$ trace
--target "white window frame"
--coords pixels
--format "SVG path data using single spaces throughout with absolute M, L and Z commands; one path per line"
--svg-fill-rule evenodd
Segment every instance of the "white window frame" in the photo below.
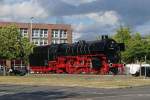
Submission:
M 58 29 L 54 29 L 53 31 L 52 29 L 52 38 L 59 38 L 59 30 Z
M 40 36 L 40 30 L 38 29 L 32 29 L 32 38 L 39 38 Z
M 40 29 L 40 37 L 43 38 L 47 38 L 48 36 L 48 29 Z
M 48 45 L 48 40 L 43 40 L 43 45 Z
M 54 38 L 52 41 L 53 45 L 54 44 L 56 43 Z
M 40 39 L 32 39 L 33 44 L 39 46 L 40 44 Z
M 61 31 L 60 29 L 60 38 L 66 39 L 67 37 L 67 31 L 62 29 Z
M 28 37 L 28 29 L 26 28 L 20 28 L 20 33 L 22 37 Z

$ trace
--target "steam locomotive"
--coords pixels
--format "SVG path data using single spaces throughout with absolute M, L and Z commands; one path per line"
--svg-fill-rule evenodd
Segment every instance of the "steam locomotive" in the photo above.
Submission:
M 120 63 L 121 58 L 120 53 L 122 50 L 123 52 L 125 48 L 123 43 L 118 43 L 114 40 L 105 35 L 104 37 L 103 35 L 101 40 L 91 41 L 87 41 L 81 40 L 72 44 L 63 43 L 61 44 L 54 44 L 43 46 L 38 46 L 33 49 L 33 53 L 30 55 L 29 59 L 30 65 L 30 69 L 32 73 L 65 73 L 72 74 L 87 73 L 104 74 L 108 74 L 110 73 L 115 74 L 122 73 L 123 71 L 123 64 Z

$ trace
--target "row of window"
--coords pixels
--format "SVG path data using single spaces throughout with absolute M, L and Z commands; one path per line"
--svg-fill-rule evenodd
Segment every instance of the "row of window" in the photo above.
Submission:
M 32 38 L 47 38 L 48 36 L 48 29 L 33 29 L 32 32 Z M 53 30 L 52 31 L 52 38 L 67 38 L 67 31 L 65 30 L 59 29 L 55 29 Z M 23 37 L 28 37 L 28 29 L 26 28 L 22 28 L 21 27 L 20 32 Z
M 38 45 L 47 45 L 48 43 L 48 39 L 47 41 L 48 35 L 48 29 L 33 29 L 32 32 L 32 40 L 33 44 Z M 67 32 L 68 31 L 59 29 L 55 29 L 53 30 L 52 31 L 52 43 L 55 44 L 63 43 L 67 43 Z M 28 37 L 28 29 L 26 28 L 21 28 L 20 30 L 21 36 L 26 37 Z
M 32 39 L 32 41 L 34 45 L 39 45 L 37 46 L 42 45 L 47 45 L 48 44 L 48 40 L 47 39 L 43 40 L 39 39 Z M 67 40 L 65 39 L 60 40 L 54 39 L 52 41 L 53 44 L 66 43 L 67 43 Z
M 64 43 L 68 43 L 67 39 L 59 39 L 61 40 L 56 39 L 52 39 L 52 43 L 55 44 Z
M 48 36 L 48 29 L 33 29 L 32 32 L 32 38 L 40 38 L 38 37 L 42 38 L 40 37 L 44 38 L 47 38 Z
M 48 44 L 48 40 L 46 39 L 43 40 L 39 39 L 32 39 L 33 44 L 38 45 L 47 45 Z
M 52 38 L 67 38 L 67 31 L 66 30 L 62 30 L 54 29 L 56 30 L 52 30 Z

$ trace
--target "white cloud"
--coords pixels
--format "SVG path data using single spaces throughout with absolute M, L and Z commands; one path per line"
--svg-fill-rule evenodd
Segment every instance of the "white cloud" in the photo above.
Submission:
M 62 1 L 72 5 L 78 5 L 86 3 L 89 3 L 97 0 L 62 0 Z
M 106 25 L 114 25 L 118 23 L 119 23 L 120 17 L 117 13 L 118 12 L 112 11 L 108 11 L 104 12 L 92 13 L 85 14 L 83 14 L 68 16 L 64 16 L 64 18 L 72 20 L 79 20 L 90 19 L 86 21 L 88 22 L 89 20 L 94 22 L 91 23 L 95 24 L 100 23 L 98 24 L 103 26 Z M 80 24 L 82 23 L 80 22 L 79 22 Z
M 96 37 L 96 35 L 101 34 L 112 34 L 119 25 L 121 23 L 119 22 L 120 18 L 119 15 L 114 11 L 107 11 L 105 12 L 94 13 L 75 15 L 71 16 L 73 20 L 74 19 L 77 19 L 75 20 L 82 19 L 88 19 L 93 22 L 88 24 L 85 22 L 81 22 L 77 24 L 73 24 L 74 34 L 74 40 L 79 39 L 83 39 L 81 38 L 86 39 L 84 38 L 88 39 L 91 39 Z M 71 17 L 69 16 L 65 16 L 66 19 Z
M 75 42 L 77 40 L 82 37 L 81 29 L 82 30 L 84 26 L 81 22 L 80 24 L 76 25 L 74 25 L 76 24 L 72 25 L 73 31 L 74 29 L 73 34 L 73 42 Z
M 10 21 L 10 22 L 14 20 L 10 17 L 0 17 L 0 21 L 7 21 L 5 22 Z
M 44 18 L 48 16 L 46 12 L 45 13 L 44 8 L 41 7 L 36 1 L 32 0 L 28 1 L 18 2 L 12 4 L 8 3 L 0 4 L 0 15 L 1 19 L 0 20 L 6 19 L 6 18 L 10 19 L 25 18 L 29 18 L 33 16 L 33 17 L 40 18 Z
M 92 19 L 97 23 L 103 24 L 104 25 L 108 24 L 109 25 L 114 25 L 119 21 L 119 17 L 117 13 L 114 11 L 107 11 L 105 12 L 93 13 L 87 14 L 88 17 Z

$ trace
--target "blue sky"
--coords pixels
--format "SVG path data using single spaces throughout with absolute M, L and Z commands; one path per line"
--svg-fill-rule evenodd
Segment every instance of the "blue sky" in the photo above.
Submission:
M 71 24 L 73 29 L 73 38 L 74 40 L 85 39 L 91 40 L 96 39 L 96 35 L 106 34 L 110 35 L 114 34 L 116 30 L 120 25 L 124 25 L 129 26 L 131 27 L 133 32 L 140 32 L 142 35 L 150 33 L 150 8 L 149 10 L 150 4 L 150 0 L 0 0 L 0 21 L 9 21 L 26 22 L 30 22 L 30 17 L 34 17 L 34 22 L 39 23 L 62 23 Z

